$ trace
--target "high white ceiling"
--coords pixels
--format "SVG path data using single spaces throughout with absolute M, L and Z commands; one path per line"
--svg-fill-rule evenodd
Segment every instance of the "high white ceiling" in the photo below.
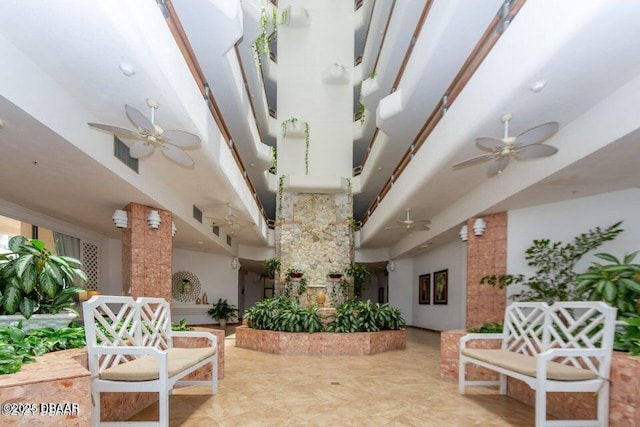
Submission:
M 120 233 L 110 222 L 113 210 L 135 202 L 172 210 L 178 230 L 175 246 L 237 255 L 238 245 L 260 247 L 268 245 L 266 227 L 212 118 L 155 0 L 62 0 L 55 2 L 5 0 L 0 18 L 0 50 L 4 58 L 0 73 L 0 159 L 0 199 L 116 239 Z M 479 214 L 555 201 L 640 185 L 640 175 L 634 161 L 640 157 L 638 101 L 640 92 L 640 2 L 581 0 L 568 1 L 540 0 L 526 3 L 362 229 L 362 248 L 389 248 L 389 258 L 428 249 L 453 236 L 465 219 Z M 434 0 L 395 92 L 403 97 L 399 114 L 375 120 L 376 111 L 367 111 L 364 129 L 354 131 L 354 159 L 360 159 L 376 128 L 380 127 L 359 181 L 363 185 L 355 200 L 356 219 L 361 217 L 412 142 L 488 24 L 498 12 L 500 1 Z M 251 179 L 267 211 L 273 212 L 276 194 L 269 192 L 257 146 L 257 135 L 272 144 L 279 123 L 267 117 L 267 107 L 277 104 L 251 59 L 250 44 L 259 30 L 259 1 L 242 2 L 244 35 L 228 54 L 197 58 L 211 70 L 211 89 Z M 361 66 L 351 74 L 366 78 L 375 66 L 382 90 L 376 101 L 385 104 L 426 1 L 390 2 L 366 0 L 358 18 L 363 21 L 357 35 L 367 34 Z M 190 152 L 197 164 L 192 170 L 176 166 L 157 153 L 141 161 L 138 175 L 113 158 L 112 136 L 85 125 L 91 121 L 132 128 L 123 111 L 126 103 L 146 112 L 145 99 L 152 97 L 161 103 L 155 119 L 164 129 L 183 129 L 202 136 L 202 148 Z M 547 143 L 560 149 L 555 157 L 527 162 L 513 162 L 502 175 L 488 179 L 485 165 L 453 171 L 450 165 L 479 153 L 473 144 L 475 136 L 502 136 L 501 113 L 513 112 L 512 135 L 547 121 L 559 121 L 562 129 Z M 212 217 L 225 216 L 228 202 L 245 221 L 256 223 L 233 235 L 231 246 L 211 232 L 210 223 L 200 224 L 191 217 L 193 204 Z M 414 217 L 432 219 L 432 230 L 410 233 L 384 229 L 404 217 L 408 207 Z M 203 18 L 224 2 L 208 0 L 202 11 Z M 196 46 L 198 34 L 196 23 L 184 29 Z M 128 78 L 118 67 L 123 63 L 131 64 L 136 73 Z M 539 80 L 547 81 L 543 91 L 535 94 L 529 87 Z M 286 84 L 265 76 L 269 85 Z M 246 75 L 246 88 L 241 78 L 240 66 Z M 313 2 L 304 3 L 313 14 Z M 379 43 L 386 26 L 385 43 Z

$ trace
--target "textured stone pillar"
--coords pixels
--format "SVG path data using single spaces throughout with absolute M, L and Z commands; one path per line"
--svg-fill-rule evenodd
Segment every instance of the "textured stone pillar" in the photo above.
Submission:
M 128 228 L 123 229 L 122 236 L 122 295 L 130 295 L 136 298 L 142 296 L 161 297 L 170 302 L 172 298 L 171 281 L 172 259 L 172 216 L 171 212 L 134 203 L 131 203 L 124 208 L 128 214 Z M 151 210 L 155 210 L 160 214 L 161 222 L 159 228 L 153 229 L 147 224 L 147 216 Z
M 507 226 L 507 213 L 503 212 L 482 217 L 486 222 L 486 230 L 482 236 L 475 236 L 473 226 L 476 218 L 472 218 L 467 221 L 468 232 L 467 251 L 467 290 L 466 327 L 477 327 L 486 322 L 503 322 L 506 303 L 506 291 L 486 284 L 480 285 L 480 279 L 484 276 L 494 274 L 506 274 Z

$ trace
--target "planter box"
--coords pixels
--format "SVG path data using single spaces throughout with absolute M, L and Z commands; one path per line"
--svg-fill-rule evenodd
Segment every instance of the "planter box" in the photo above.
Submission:
M 23 330 L 27 330 L 39 328 L 52 328 L 54 329 L 66 327 L 79 315 L 69 312 L 63 312 L 65 313 L 51 314 L 34 314 L 28 320 L 22 314 L 6 315 L 0 315 L 0 326 L 7 326 L 12 325 L 16 326 L 21 320 Z
M 406 349 L 406 330 L 352 333 L 295 333 L 264 330 L 259 330 L 242 326 L 236 328 L 236 347 L 260 351 L 275 354 L 302 355 L 367 355 L 396 350 Z

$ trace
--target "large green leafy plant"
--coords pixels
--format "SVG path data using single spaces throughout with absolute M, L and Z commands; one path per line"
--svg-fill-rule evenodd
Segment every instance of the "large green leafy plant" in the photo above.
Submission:
M 214 319 L 219 320 L 232 321 L 237 315 L 238 311 L 236 306 L 228 303 L 227 299 L 219 298 L 218 302 L 212 304 L 212 308 L 208 309 L 208 314 Z
M 44 242 L 36 239 L 29 240 L 22 236 L 16 236 L 9 240 L 9 248 L 11 252 L 0 255 L 0 314 L 13 314 L 19 311 L 25 318 L 30 318 L 34 313 L 53 314 L 65 311 L 75 311 L 73 296 L 84 289 L 73 285 L 76 278 L 86 281 L 87 277 L 81 269 L 81 262 L 75 258 L 64 256 L 58 256 L 46 249 Z
M 605 242 L 613 240 L 624 230 L 620 228 L 621 221 L 603 229 L 597 227 L 575 237 L 572 243 L 552 242 L 548 239 L 534 240 L 533 245 L 526 250 L 525 257 L 528 265 L 535 268 L 535 275 L 528 277 L 521 275 L 490 275 L 482 278 L 481 282 L 502 288 L 515 284 L 527 285 L 526 289 L 519 293 L 512 296 L 511 298 L 518 301 L 544 301 L 551 304 L 556 301 L 567 301 L 576 300 L 579 296 L 576 292 L 576 273 L 574 269 L 577 263 L 586 253 L 599 247 Z

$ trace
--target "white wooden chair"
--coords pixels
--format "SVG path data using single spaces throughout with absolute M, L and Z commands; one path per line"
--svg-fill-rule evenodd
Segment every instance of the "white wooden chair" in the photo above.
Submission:
M 83 305 L 89 368 L 91 374 L 92 412 L 92 426 L 123 425 L 115 422 L 101 422 L 100 392 L 157 392 L 159 396 L 159 422 L 125 423 L 129 425 L 169 426 L 169 397 L 175 385 L 209 385 L 213 394 L 217 393 L 217 337 L 207 332 L 172 332 L 169 304 L 162 298 L 137 298 L 101 295 L 93 297 Z M 173 348 L 173 337 L 207 337 L 211 346 L 203 348 Z M 179 381 L 184 377 L 207 364 L 211 364 L 212 378 L 208 381 Z

